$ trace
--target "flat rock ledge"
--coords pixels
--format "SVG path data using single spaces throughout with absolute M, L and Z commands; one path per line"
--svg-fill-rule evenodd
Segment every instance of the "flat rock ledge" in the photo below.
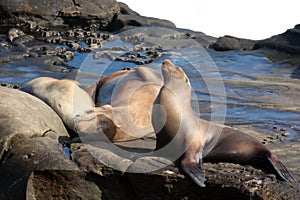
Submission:
M 71 149 L 73 160 L 79 168 L 78 170 L 52 170 L 34 171 L 31 175 L 28 182 L 26 194 L 29 199 L 51 199 L 57 196 L 63 199 L 73 198 L 98 199 L 124 199 L 124 197 L 131 199 L 290 199 L 299 199 L 300 191 L 300 185 L 283 182 L 276 180 L 275 176 L 267 174 L 250 166 L 243 166 L 227 163 L 220 163 L 216 164 L 208 163 L 203 164 L 206 170 L 206 188 L 201 188 L 179 171 L 172 162 L 166 159 L 157 157 L 144 157 L 131 161 L 127 158 L 122 157 L 103 149 L 93 146 L 76 143 L 71 145 Z M 152 169 L 164 164 L 169 164 L 168 166 L 152 172 L 142 173 L 132 173 L 129 171 L 140 171 Z M 108 166 L 102 163 L 112 159 L 115 166 L 121 166 L 122 172 Z M 97 152 L 101 154 L 101 159 L 94 153 Z M 60 188 L 59 192 L 56 188 Z M 107 152 L 103 154 L 100 152 Z

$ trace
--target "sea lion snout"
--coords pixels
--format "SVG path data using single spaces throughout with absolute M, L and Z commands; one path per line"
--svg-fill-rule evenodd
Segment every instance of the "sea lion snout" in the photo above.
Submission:
M 161 69 L 162 69 L 162 72 L 164 79 L 165 84 L 169 82 L 170 80 L 168 79 L 179 79 L 183 80 L 187 83 L 189 83 L 188 77 L 187 76 L 181 67 L 177 66 L 176 66 L 169 60 L 167 59 L 163 61 Z
M 174 67 L 173 63 L 169 60 L 167 59 L 165 60 L 164 60 L 162 64 L 165 66 L 173 66 Z

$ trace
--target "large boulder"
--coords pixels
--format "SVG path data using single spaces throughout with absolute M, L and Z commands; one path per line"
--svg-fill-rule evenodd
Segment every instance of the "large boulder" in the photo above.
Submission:
M 54 111 L 47 105 L 42 101 L 37 98 L 26 93 L 18 90 L 4 87 L 0 87 L 0 159 L 4 152 L 14 147 L 11 144 L 21 138 L 48 137 L 55 139 L 57 141 L 62 138 L 65 138 L 69 136 L 64 126 L 62 121 Z
M 119 3 L 120 9 L 120 13 L 114 17 L 108 28 L 108 30 L 113 31 L 126 30 L 129 28 L 139 26 L 161 26 L 172 27 L 176 27 L 174 23 L 168 20 L 149 17 L 143 16 L 132 10 L 127 4 L 120 2 Z
M 111 144 L 106 144 L 103 142 L 96 142 L 89 144 L 75 143 L 71 144 L 71 149 L 73 160 L 80 169 L 88 174 L 89 179 L 96 183 L 102 192 L 102 197 L 112 199 L 121 199 L 125 196 L 132 199 L 250 199 L 300 199 L 299 183 L 289 183 L 276 180 L 275 175 L 270 174 L 266 174 L 262 171 L 249 166 L 245 166 L 229 163 L 204 163 L 206 182 L 206 188 L 201 188 L 190 179 L 180 172 L 171 160 L 151 154 L 152 145 L 156 141 L 152 138 L 144 138 L 138 140 L 116 144 L 118 148 L 112 148 Z M 291 152 L 296 153 L 297 146 L 284 148 L 284 152 Z M 278 148 L 282 148 L 282 144 L 278 144 Z
M 59 199 L 63 200 L 74 199 L 86 199 L 93 200 L 102 199 L 102 193 L 98 187 L 94 182 L 87 180 L 86 174 L 80 171 L 76 170 L 42 170 L 33 172 L 30 176 L 27 184 L 26 199 L 34 200 L 41 199 Z M 51 180 L 57 180 L 55 181 L 48 181 Z
M 36 0 L 2 0 L 0 3 L 0 15 L 2 20 L 7 19 L 11 22 L 30 22 L 34 21 L 38 24 L 44 24 L 42 25 L 51 24 L 52 26 L 65 24 L 85 26 L 96 25 L 96 27 L 104 27 L 112 20 L 114 15 L 118 14 L 120 11 L 120 7 L 118 3 L 114 0 L 46 0 L 42 1 Z
M 218 38 L 214 44 L 212 46 L 213 49 L 218 51 L 239 50 L 248 50 L 263 49 L 269 51 L 277 51 L 283 53 L 295 55 L 300 54 L 300 24 L 296 25 L 293 29 L 289 29 L 285 32 L 271 37 L 263 40 L 252 40 L 239 38 L 231 36 L 226 36 Z
M 217 41 L 211 46 L 215 49 L 214 50 L 220 51 L 237 50 L 253 50 L 258 47 L 256 47 L 256 45 L 258 42 L 258 41 L 246 39 L 243 39 L 231 36 L 225 36 L 217 39 Z
M 289 29 L 285 32 L 284 33 L 273 36 L 270 38 L 260 41 L 257 46 L 259 47 L 257 48 L 263 48 L 280 51 L 283 52 L 290 54 L 300 54 L 300 24 L 298 25 L 296 25 L 293 29 Z
M 159 26 L 172 27 L 176 28 L 175 24 L 170 21 L 156 18 L 142 16 L 136 15 L 119 14 L 112 22 L 109 27 L 109 30 L 112 31 L 117 31 L 121 29 L 125 30 L 129 28 L 127 27 L 152 26 Z
M 13 148 L 2 157 L 0 168 L 0 199 L 25 199 L 27 183 L 31 173 L 35 171 L 53 170 L 55 171 L 59 170 L 68 171 L 78 171 L 76 166 L 64 153 L 62 149 L 62 145 L 59 144 L 58 141 L 48 137 L 38 137 L 36 138 L 28 138 L 24 139 L 14 140 L 13 144 Z M 49 176 L 47 183 L 50 184 L 55 185 L 56 181 Z M 84 188 L 85 183 L 80 186 Z M 61 183 L 62 186 L 65 183 Z M 71 188 L 71 182 L 70 185 Z
M 132 43 L 132 44 L 147 47 L 158 47 L 165 50 L 173 49 L 193 48 L 208 47 L 217 40 L 213 37 L 208 36 L 203 33 L 182 29 L 177 29 L 172 27 L 162 26 L 141 26 L 124 31 L 119 34 L 122 41 Z

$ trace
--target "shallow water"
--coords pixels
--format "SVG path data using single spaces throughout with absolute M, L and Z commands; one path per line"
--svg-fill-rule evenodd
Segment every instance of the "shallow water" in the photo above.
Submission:
M 164 59 L 169 59 L 177 65 L 182 66 L 189 77 L 193 88 L 193 92 L 192 103 L 196 113 L 202 118 L 219 122 L 224 122 L 229 125 L 252 124 L 260 131 L 266 133 L 280 133 L 279 130 L 290 133 L 286 140 L 294 140 L 300 138 L 300 105 L 299 99 L 300 95 L 300 77 L 294 73 L 298 67 L 282 63 L 271 62 L 261 51 L 241 52 L 230 51 L 226 52 L 217 52 L 209 49 L 195 48 L 185 48 L 181 49 L 170 50 L 162 52 L 164 56 L 154 59 L 152 63 L 145 65 L 160 71 L 160 65 Z M 0 63 L 0 82 L 22 84 L 34 78 L 41 76 L 48 76 L 60 78 L 74 78 L 83 84 L 91 84 L 97 81 L 100 77 L 122 69 L 126 67 L 134 68 L 138 66 L 131 62 L 112 61 L 117 57 L 121 56 L 133 51 L 134 45 L 124 42 L 116 35 L 116 41 L 108 42 L 102 47 L 94 50 L 90 53 L 81 53 L 75 52 L 75 58 L 67 64 L 80 70 L 78 73 L 72 71 L 62 74 L 57 72 L 63 69 L 60 67 L 41 66 L 38 62 L 33 65 L 32 62 L 14 61 L 7 63 Z

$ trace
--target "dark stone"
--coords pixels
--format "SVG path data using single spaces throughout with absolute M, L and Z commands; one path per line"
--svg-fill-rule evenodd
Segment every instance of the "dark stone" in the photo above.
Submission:
M 0 168 L 0 199 L 25 199 L 26 193 L 26 186 L 30 175 L 33 171 L 50 170 L 77 170 L 77 166 L 69 160 L 62 150 L 62 145 L 57 142 L 59 141 L 48 137 L 41 137 L 37 138 L 26 138 L 28 139 L 21 138 L 15 139 L 11 144 L 12 148 L 2 158 Z M 49 184 L 55 184 L 56 182 L 49 179 Z
M 295 65 L 299 65 L 300 61 L 299 57 L 300 51 L 300 25 L 296 25 L 293 29 L 290 29 L 283 33 L 271 37 L 263 40 L 251 40 L 233 37 L 231 36 L 226 36 L 218 38 L 216 42 L 210 46 L 215 50 L 219 51 L 238 50 L 247 50 L 247 51 L 251 50 L 262 49 L 268 58 L 273 61 L 283 61 L 290 64 Z
M 120 8 L 118 3 L 114 0 L 47 0 L 43 1 L 35 0 L 4 0 L 0 2 L 0 15 L 7 19 L 11 22 L 22 23 L 27 22 L 36 22 L 36 25 L 44 25 L 58 26 L 66 24 L 73 26 L 88 26 L 105 27 L 112 20 L 113 16 L 120 12 Z M 6 19 L 2 19 L 3 21 Z
M 122 2 L 118 2 L 120 7 L 120 13 L 126 15 L 132 15 L 139 16 L 139 14 L 135 11 L 134 11 L 126 4 Z
M 160 48 L 164 50 L 172 49 L 189 48 L 197 48 L 201 49 L 203 47 L 207 47 L 212 44 L 215 40 L 215 38 L 206 35 L 200 32 L 195 32 L 183 29 L 177 29 L 173 27 L 151 26 L 144 26 L 140 27 L 137 27 L 130 29 L 122 31 L 119 35 L 124 42 L 128 42 L 137 45 L 145 47 L 153 47 Z
M 109 173 L 113 173 L 115 169 L 121 171 L 121 172 L 125 172 L 132 163 L 132 161 L 115 154 L 112 152 L 104 148 L 101 148 L 86 144 L 87 145 L 81 144 L 72 144 L 71 147 L 72 157 L 74 161 L 80 168 L 82 170 L 86 172 L 93 173 L 101 175 L 107 173 L 109 168 Z M 98 142 L 97 146 L 101 145 L 105 145 L 104 143 Z M 104 164 L 111 167 L 107 168 L 109 167 L 104 168 L 103 166 Z
M 213 49 L 219 51 L 238 50 L 253 50 L 257 48 L 256 45 L 258 42 L 259 41 L 244 39 L 238 38 L 230 36 L 225 36 L 217 39 L 217 41 L 212 45 Z
M 300 32 L 299 25 L 296 25 L 295 28 L 287 30 L 287 31 L 281 34 L 273 36 L 270 38 L 261 41 L 256 45 L 260 48 L 263 48 L 275 50 L 283 52 L 290 54 L 300 54 Z
M 49 200 L 58 198 L 62 200 L 77 199 L 82 199 L 97 200 L 102 199 L 102 193 L 99 189 L 95 183 L 87 180 L 86 174 L 78 170 L 45 170 L 41 171 L 35 171 L 30 175 L 27 187 L 26 195 L 26 199 L 42 199 L 44 200 L 49 199 Z
M 270 174 L 266 174 L 262 171 L 249 166 L 244 166 L 228 163 L 220 163 L 216 164 L 208 163 L 204 163 L 206 182 L 206 188 L 201 188 L 194 183 L 191 179 L 186 176 L 169 160 L 164 158 L 151 156 L 145 157 L 137 157 L 136 153 L 119 154 L 110 148 L 108 144 L 95 142 L 93 145 L 89 144 L 87 145 L 75 143 L 71 145 L 72 156 L 77 165 L 87 174 L 88 180 L 95 182 L 102 191 L 103 198 L 118 199 L 125 195 L 133 199 L 233 199 L 298 199 L 300 194 L 299 182 L 293 184 L 286 182 L 278 181 L 274 175 Z M 126 149 L 135 148 L 134 152 L 144 152 L 145 145 L 143 140 L 138 140 L 124 143 L 121 142 L 117 145 Z M 154 141 L 147 140 L 148 145 Z
M 4 87 L 0 87 L 0 154 L 0 158 L 2 157 L 3 153 L 11 148 L 11 142 L 16 138 L 20 138 L 43 137 L 48 136 L 53 138 L 57 140 L 61 136 L 69 136 L 61 120 L 55 112 L 47 105 L 42 101 L 37 98 L 26 93 L 18 90 Z
M 167 20 L 159 19 L 157 18 L 147 17 L 136 15 L 118 14 L 114 19 L 109 25 L 108 28 L 109 31 L 114 31 L 112 32 L 119 31 L 122 29 L 125 30 L 129 28 L 129 27 L 144 26 L 157 26 L 172 27 L 176 27 L 175 24 Z

